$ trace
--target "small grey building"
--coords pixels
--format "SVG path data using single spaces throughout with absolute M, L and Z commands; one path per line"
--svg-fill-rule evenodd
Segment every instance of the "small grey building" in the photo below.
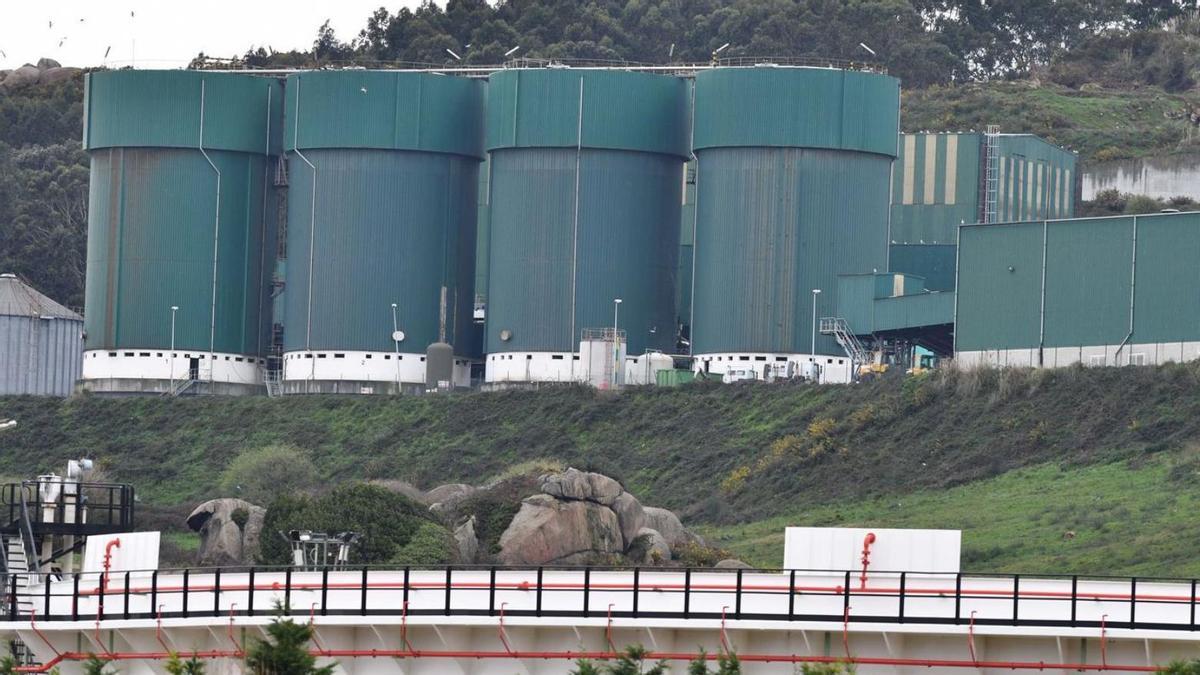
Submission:
M 0 274 L 0 395 L 28 395 L 69 396 L 81 373 L 83 344 L 83 317 L 35 290 L 12 274 Z

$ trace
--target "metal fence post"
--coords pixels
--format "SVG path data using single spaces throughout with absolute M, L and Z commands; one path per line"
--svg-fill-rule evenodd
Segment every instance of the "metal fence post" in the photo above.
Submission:
M 366 616 L 368 612 L 368 589 L 369 585 L 368 580 L 369 567 L 364 564 L 361 571 L 360 611 L 360 615 Z
M 188 617 L 189 597 L 189 584 L 190 568 L 186 568 L 183 573 L 182 594 L 182 615 L 185 619 Z
M 640 568 L 636 567 L 635 566 L 633 576 L 632 614 L 634 618 L 637 618 L 639 611 Z
M 248 586 L 247 591 L 248 595 L 247 602 L 247 616 L 253 617 L 255 614 L 255 602 L 254 602 L 256 591 L 255 581 L 256 573 L 256 567 L 252 566 L 249 571 L 248 578 Z
M 446 568 L 445 582 L 445 586 L 444 590 L 445 594 L 444 601 L 444 615 L 449 616 L 451 612 L 452 574 L 452 567 L 448 565 Z
M 788 620 L 790 621 L 794 620 L 795 614 L 794 609 L 796 593 L 795 590 L 795 570 L 790 570 L 788 594 L 789 596 L 788 611 Z
M 539 566 L 537 569 L 536 588 L 536 607 L 535 614 L 538 618 L 542 616 L 542 603 L 543 581 L 543 567 Z
M 213 592 L 214 596 L 213 603 L 213 617 L 220 617 L 220 590 L 221 568 L 219 567 L 215 569 L 214 578 L 214 583 Z
M 1012 625 L 1018 625 L 1019 615 L 1020 575 L 1018 574 L 1013 576 L 1013 597 L 1012 620 Z
M 1129 628 L 1132 629 L 1136 627 L 1136 601 L 1137 577 L 1131 577 L 1130 604 L 1130 611 Z
M 489 597 L 488 616 L 495 616 L 495 607 L 496 581 L 497 571 L 495 566 L 491 566 L 489 573 Z M 585 599 L 586 597 L 586 586 L 585 588 Z M 586 608 L 586 601 L 585 603 L 585 610 Z
M 1077 608 L 1078 586 L 1078 578 L 1077 574 L 1072 576 L 1071 594 L 1070 623 L 1073 628 L 1077 625 Z
M 326 617 L 327 613 L 328 589 L 329 569 L 327 566 L 322 568 L 321 593 L 320 603 L 321 605 L 321 615 Z
M 690 618 L 690 606 L 691 584 L 691 575 L 692 571 L 690 567 L 685 569 L 684 584 L 684 607 L 683 611 L 685 620 Z
M 955 588 L 955 602 L 954 623 L 957 625 L 961 624 L 961 595 L 962 577 L 961 573 L 956 573 Z
M 902 624 L 905 622 L 905 602 L 906 580 L 906 572 L 901 572 L 900 576 L 899 591 L 899 601 L 898 622 Z
M 590 615 L 590 578 L 591 568 L 586 566 L 584 570 L 583 593 L 583 617 L 587 619 Z
M 126 571 L 124 577 L 123 602 L 123 618 L 127 620 L 130 619 L 130 580 L 131 576 L 129 571 Z M 46 583 L 47 589 L 49 586 L 49 579 L 47 578 Z

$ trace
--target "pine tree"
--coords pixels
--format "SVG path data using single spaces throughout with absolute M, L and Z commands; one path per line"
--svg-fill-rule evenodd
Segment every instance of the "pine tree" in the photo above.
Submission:
M 308 625 L 295 623 L 291 618 L 285 617 L 286 608 L 278 604 L 276 608 L 277 615 L 266 630 L 268 637 L 264 640 L 255 640 L 247 653 L 245 660 L 249 672 L 255 675 L 332 675 L 334 669 L 332 665 L 317 668 L 315 657 L 309 653 L 308 644 L 312 636 L 312 630 Z

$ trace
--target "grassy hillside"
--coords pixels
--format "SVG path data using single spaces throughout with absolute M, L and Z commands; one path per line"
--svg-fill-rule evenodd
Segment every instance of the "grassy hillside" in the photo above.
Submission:
M 1036 571 L 1065 565 L 1081 571 L 1200 573 L 1190 561 L 1197 528 L 1188 523 L 1199 498 L 1192 442 L 1200 436 L 1200 366 L 1174 365 L 1155 368 L 948 372 L 854 386 L 748 385 L 635 390 L 612 396 L 582 388 L 401 398 L 324 397 L 276 399 L 0 399 L 0 417 L 16 417 L 21 426 L 0 436 L 0 473 L 19 476 L 59 467 L 69 457 L 86 454 L 100 458 L 111 476 L 136 483 L 146 503 L 172 514 L 199 500 L 215 496 L 220 472 L 239 452 L 277 442 L 294 444 L 309 454 L 331 484 L 355 478 L 405 479 L 424 487 L 454 481 L 480 483 L 522 462 L 547 458 L 616 475 L 647 503 L 678 509 L 691 523 L 704 524 L 721 545 L 760 564 L 779 564 L 781 527 L 790 523 L 962 527 L 968 562 L 973 567 Z
M 1200 94 L 1195 91 L 1177 94 L 1146 86 L 1108 90 L 1094 85 L 1081 90 L 1050 83 L 1018 81 L 973 84 L 951 87 L 933 87 L 905 92 L 902 109 L 902 126 L 905 131 L 982 130 L 989 124 L 998 124 L 1005 133 L 1033 133 L 1078 152 L 1084 160 L 1103 160 L 1200 151 L 1200 130 L 1188 117 L 1200 107 Z

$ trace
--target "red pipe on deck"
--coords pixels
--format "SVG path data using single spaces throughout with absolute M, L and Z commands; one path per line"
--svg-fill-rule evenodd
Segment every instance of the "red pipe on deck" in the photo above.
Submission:
M 867 582 L 867 572 L 870 560 L 870 550 L 872 545 L 876 540 L 876 536 L 874 532 L 869 532 L 864 536 L 863 548 L 861 557 L 862 571 L 860 577 L 860 589 L 865 589 Z

